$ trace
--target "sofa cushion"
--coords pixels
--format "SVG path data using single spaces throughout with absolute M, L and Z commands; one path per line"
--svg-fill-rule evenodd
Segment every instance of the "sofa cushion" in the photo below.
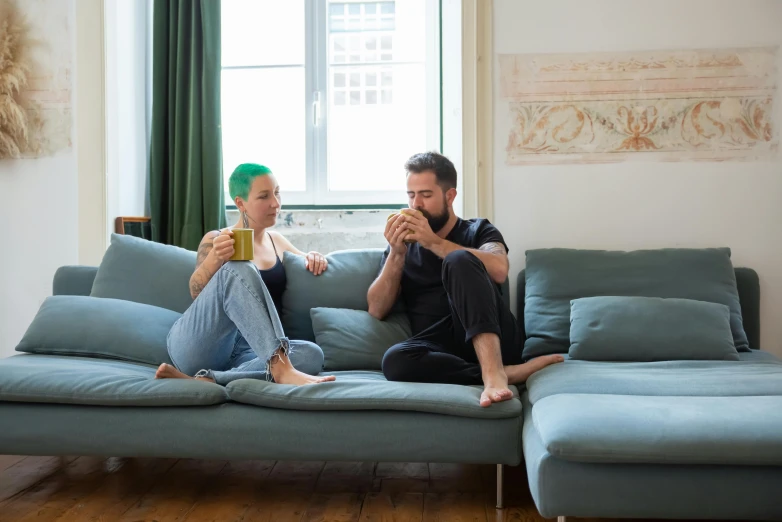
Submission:
M 739 360 L 739 355 L 735 348 L 730 327 L 730 310 L 724 305 L 696 300 L 613 296 L 602 296 L 572 300 L 569 357 L 575 360 L 612 361 L 712 360 Z
M 337 251 L 327 255 L 329 264 L 327 270 L 319 276 L 315 276 L 305 269 L 305 258 L 288 252 L 284 253 L 284 264 L 287 280 L 287 285 L 283 297 L 282 323 L 286 334 L 289 338 L 316 341 L 309 310 L 319 307 L 340 308 L 368 311 L 367 294 L 368 288 L 377 276 L 383 251 L 379 249 Z
M 409 319 L 405 313 L 396 313 L 381 321 L 371 316 L 367 311 L 319 307 L 311 309 L 311 319 L 316 341 L 323 351 L 325 360 L 324 367 L 325 371 L 345 370 L 380 370 L 383 357 L 388 348 L 407 339 L 412 335 Z
M 749 351 L 749 346 L 743 327 L 735 273 L 730 260 L 730 250 L 726 248 L 710 249 L 673 249 L 643 250 L 628 252 L 563 249 L 547 249 L 531 250 L 526 253 L 524 326 L 527 337 L 523 352 L 525 359 L 548 353 L 566 353 L 569 347 L 570 303 L 574 299 L 597 296 L 633 296 L 690 299 L 728 305 L 731 315 L 731 327 L 735 348 L 739 351 Z
M 17 347 L 16 351 L 43 354 L 76 355 L 104 357 L 156 365 L 164 362 L 171 363 L 167 350 L 166 339 L 171 327 L 181 315 L 170 310 L 149 305 L 115 299 L 80 296 L 52 296 L 45 300 Z
M 90 296 L 119 299 L 152 305 L 182 313 L 192 304 L 189 288 L 189 280 L 195 267 L 196 253 L 182 248 L 157 243 L 131 236 L 112 234 L 110 246 L 107 250 L 99 267 L 92 288 Z
M 683 397 L 688 396 L 724 397 L 735 396 L 758 396 L 765 395 L 782 396 L 782 361 L 768 352 L 740 352 L 740 361 L 672 361 L 637 363 L 617 363 L 567 360 L 563 363 L 548 366 L 529 377 L 526 383 L 529 399 L 532 404 L 551 395 L 562 394 L 602 394 Z
M 0 401 L 115 406 L 204 406 L 224 403 L 229 399 L 224 387 L 208 382 L 186 379 L 155 379 L 155 367 L 129 362 L 81 357 L 24 354 L 0 360 Z
M 483 419 L 500 419 L 521 416 L 521 405 L 516 387 L 510 386 L 514 394 L 514 399 L 483 408 L 479 405 L 482 386 L 462 386 L 441 384 L 394 382 L 386 381 L 380 372 L 334 372 L 337 381 L 310 386 L 298 386 L 280 385 L 259 380 L 241 379 L 228 383 L 227 388 L 232 400 L 242 403 L 273 408 L 326 411 L 331 410 L 383 410 L 414 411 Z
M 534 426 L 548 452 L 555 457 L 578 462 L 668 464 L 782 465 L 782 396 L 712 397 L 641 397 L 613 395 L 558 394 L 538 401 L 531 410 Z

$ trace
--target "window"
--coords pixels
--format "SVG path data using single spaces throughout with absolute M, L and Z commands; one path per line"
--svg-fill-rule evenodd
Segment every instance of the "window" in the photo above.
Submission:
M 361 205 L 400 204 L 406 202 L 403 163 L 413 153 L 440 149 L 439 0 L 352 1 L 348 0 L 222 0 L 222 126 L 225 180 L 239 163 L 256 162 L 269 166 L 279 180 L 285 205 Z

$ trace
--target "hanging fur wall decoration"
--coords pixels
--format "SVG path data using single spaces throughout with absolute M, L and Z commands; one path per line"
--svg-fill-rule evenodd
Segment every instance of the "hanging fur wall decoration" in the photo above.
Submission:
M 28 114 L 20 102 L 20 91 L 27 85 L 31 67 L 26 52 L 28 44 L 28 25 L 15 0 L 0 0 L 0 159 L 11 158 L 19 158 L 29 147 L 30 123 Z

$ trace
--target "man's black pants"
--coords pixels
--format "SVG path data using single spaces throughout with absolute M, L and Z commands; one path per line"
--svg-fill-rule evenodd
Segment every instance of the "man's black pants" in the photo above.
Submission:
M 385 353 L 382 363 L 383 373 L 388 380 L 395 381 L 442 383 L 469 385 L 482 384 L 481 369 L 471 340 L 479 333 L 494 333 L 499 335 L 503 365 L 522 364 L 521 353 L 518 343 L 515 318 L 503 300 L 497 287 L 491 279 L 482 262 L 473 254 L 467 251 L 461 250 L 450 253 L 444 260 L 442 268 L 442 280 L 449 299 L 451 314 L 406 341 L 393 346 Z

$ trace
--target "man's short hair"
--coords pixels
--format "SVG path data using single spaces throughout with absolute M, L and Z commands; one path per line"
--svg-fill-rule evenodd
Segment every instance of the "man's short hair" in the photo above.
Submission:
M 457 172 L 452 162 L 446 157 L 436 152 L 426 152 L 416 154 L 409 158 L 405 164 L 405 168 L 408 175 L 412 173 L 418 174 L 429 171 L 433 172 L 436 176 L 437 182 L 444 190 L 448 190 L 457 186 Z

